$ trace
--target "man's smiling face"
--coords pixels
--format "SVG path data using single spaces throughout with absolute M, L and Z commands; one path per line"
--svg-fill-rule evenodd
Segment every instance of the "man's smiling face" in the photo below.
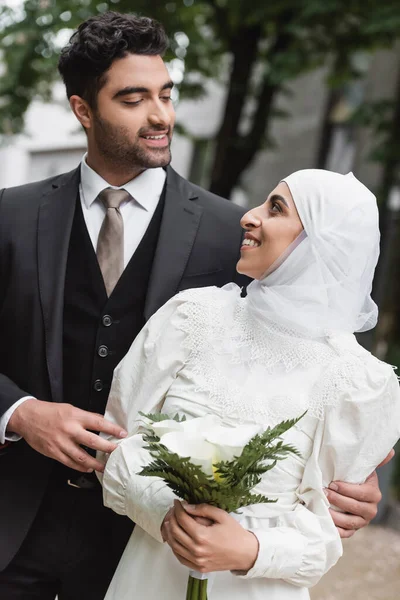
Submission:
M 171 160 L 170 146 L 175 120 L 175 113 L 171 98 L 172 82 L 162 58 L 158 56 L 127 54 L 124 58 L 115 60 L 108 71 L 104 74 L 105 82 L 98 93 L 96 105 L 93 111 L 92 138 L 99 154 L 111 164 L 142 169 L 167 166 Z

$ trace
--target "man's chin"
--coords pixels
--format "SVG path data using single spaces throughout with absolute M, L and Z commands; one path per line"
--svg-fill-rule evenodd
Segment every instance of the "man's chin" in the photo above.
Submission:
M 169 165 L 171 161 L 171 153 L 169 150 L 167 151 L 164 150 L 163 152 L 152 152 L 148 154 L 145 158 L 144 162 L 147 168 L 154 168 L 165 167 Z

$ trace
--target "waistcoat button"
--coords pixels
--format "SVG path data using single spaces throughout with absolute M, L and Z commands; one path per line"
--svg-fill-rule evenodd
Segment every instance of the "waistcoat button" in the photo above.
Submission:
M 102 391 L 103 389 L 103 384 L 102 380 L 98 379 L 94 382 L 93 386 L 94 390 L 98 392 Z
M 110 315 L 104 315 L 102 318 L 102 322 L 103 326 L 108 327 L 112 325 L 113 321 Z
M 103 358 L 108 356 L 109 352 L 108 346 L 102 345 L 98 347 L 98 355 Z

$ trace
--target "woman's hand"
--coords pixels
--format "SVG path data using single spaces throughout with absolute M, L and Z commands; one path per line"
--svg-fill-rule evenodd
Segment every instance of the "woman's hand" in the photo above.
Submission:
M 195 506 L 175 501 L 174 505 L 165 518 L 161 529 L 164 540 L 168 543 L 178 560 L 184 565 L 192 569 L 203 573 L 217 571 L 237 570 L 246 572 L 254 566 L 258 553 L 258 541 L 255 535 L 245 529 L 232 517 L 224 511 L 215 507 L 205 504 Z M 198 522 L 200 518 L 209 520 L 213 524 L 209 525 Z

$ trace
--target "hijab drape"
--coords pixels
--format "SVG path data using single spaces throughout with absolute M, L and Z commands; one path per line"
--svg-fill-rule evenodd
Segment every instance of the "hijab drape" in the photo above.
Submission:
M 369 330 L 376 325 L 378 310 L 371 296 L 372 281 L 379 254 L 379 243 L 378 210 L 375 196 L 352 174 L 343 175 L 323 170 L 310 169 L 296 172 L 282 180 L 288 185 L 304 228 L 305 233 L 275 270 L 259 281 L 252 282 L 247 289 L 248 305 L 255 316 L 306 337 L 319 338 L 338 331 L 351 333 Z

